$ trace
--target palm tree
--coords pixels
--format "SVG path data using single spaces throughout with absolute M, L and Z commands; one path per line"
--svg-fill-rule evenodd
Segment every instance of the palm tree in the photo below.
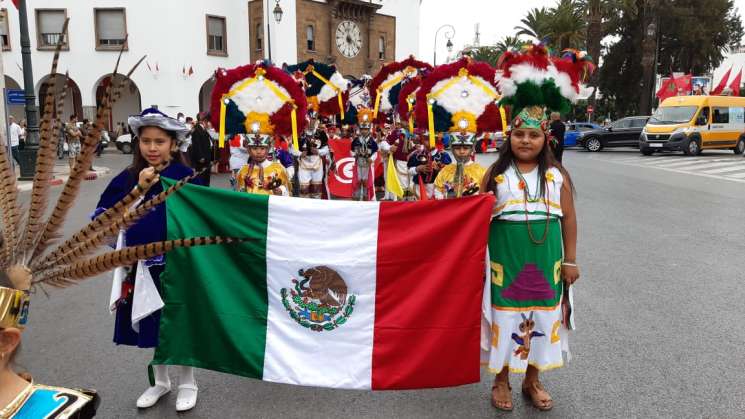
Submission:
M 530 10 L 525 18 L 521 19 L 522 25 L 515 26 L 516 34 L 517 37 L 524 35 L 535 39 L 536 40 L 541 41 L 549 35 L 548 27 L 552 18 L 550 12 L 544 7 L 539 8 L 534 8 Z
M 579 48 L 584 49 L 584 42 L 586 34 L 585 9 L 581 3 L 575 0 L 560 0 L 555 7 L 549 9 L 550 20 L 546 29 L 553 44 L 561 50 L 568 48 Z
M 495 48 L 498 56 L 500 56 L 504 53 L 509 50 L 519 50 L 524 46 L 526 42 L 520 39 L 516 36 L 506 36 L 496 43 Z
M 497 64 L 496 63 L 501 54 L 498 52 L 497 47 L 491 46 L 483 46 L 479 47 L 467 49 L 461 52 L 461 55 L 466 56 L 466 55 L 477 61 L 481 61 L 486 62 L 493 66 Z

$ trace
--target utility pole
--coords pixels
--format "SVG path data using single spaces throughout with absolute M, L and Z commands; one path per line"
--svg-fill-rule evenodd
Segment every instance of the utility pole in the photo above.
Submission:
M 22 57 L 25 100 L 26 100 L 25 109 L 27 127 L 25 145 L 23 150 L 19 150 L 20 172 L 19 180 L 33 180 L 35 171 L 37 154 L 39 146 L 39 117 L 34 90 L 34 84 L 32 67 L 29 31 L 27 13 L 26 0 L 18 0 L 19 18 L 19 24 L 21 35 L 21 51 Z

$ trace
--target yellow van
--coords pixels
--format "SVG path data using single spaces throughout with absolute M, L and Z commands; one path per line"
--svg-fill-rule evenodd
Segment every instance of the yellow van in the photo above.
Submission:
M 677 96 L 665 99 L 643 129 L 639 142 L 641 154 L 650 155 L 656 151 L 682 151 L 688 155 L 699 155 L 703 149 L 731 149 L 737 154 L 742 154 L 745 150 L 745 97 L 719 96 Z

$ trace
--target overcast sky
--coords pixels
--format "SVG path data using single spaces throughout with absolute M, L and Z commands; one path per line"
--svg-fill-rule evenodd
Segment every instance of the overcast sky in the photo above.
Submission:
M 509 35 L 514 35 L 514 27 L 520 25 L 520 21 L 532 7 L 550 7 L 556 4 L 556 0 L 421 0 L 419 54 L 422 59 L 431 62 L 433 58 L 433 52 L 435 32 L 442 24 L 451 24 L 455 29 L 455 34 L 452 40 L 454 47 L 453 51 L 457 51 L 465 45 L 473 43 L 475 23 L 480 23 L 480 34 L 481 45 L 492 44 L 503 37 Z M 448 29 L 442 29 L 437 38 L 437 63 L 443 63 L 447 55 L 445 33 Z M 745 10 L 745 0 L 734 0 L 742 15 Z

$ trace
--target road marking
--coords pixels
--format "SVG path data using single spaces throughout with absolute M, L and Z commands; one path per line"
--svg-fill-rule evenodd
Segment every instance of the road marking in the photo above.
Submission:
M 630 166 L 660 170 L 697 176 L 740 183 L 745 183 L 745 162 L 741 161 L 742 157 L 718 158 L 712 158 L 698 157 L 684 161 L 678 160 L 668 164 L 659 164 L 657 160 L 653 161 L 646 159 L 642 156 L 631 159 L 626 158 L 622 159 L 611 159 L 599 157 L 591 157 L 593 159 Z M 742 162 L 742 167 L 736 166 Z
M 736 165 L 721 168 L 714 170 L 707 170 L 702 172 L 704 173 L 711 174 L 715 174 L 728 172 L 739 171 L 745 171 L 745 163 L 741 162 Z

